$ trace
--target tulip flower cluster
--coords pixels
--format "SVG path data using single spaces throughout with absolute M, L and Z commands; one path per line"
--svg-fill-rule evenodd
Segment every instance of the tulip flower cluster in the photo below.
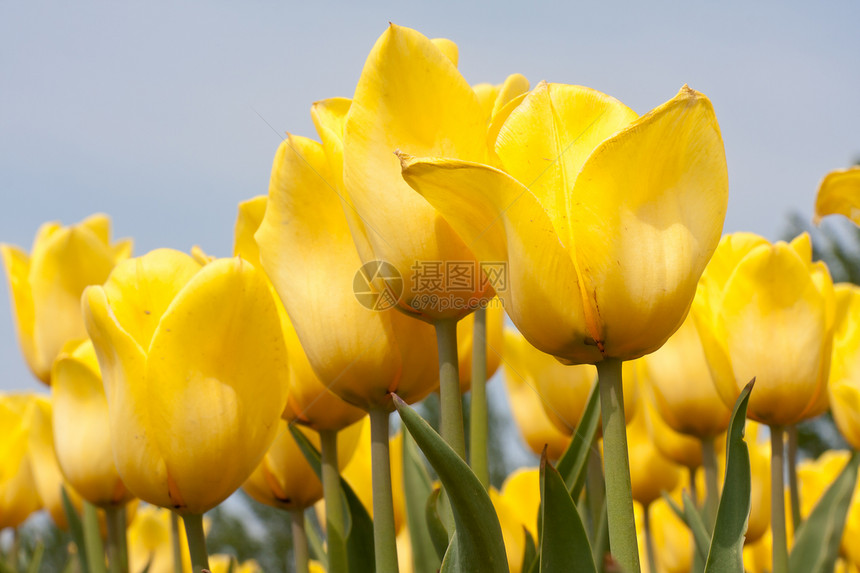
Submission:
M 600 571 L 610 572 L 853 571 L 860 569 L 860 552 L 851 540 L 860 530 L 859 455 L 838 451 L 797 463 L 796 425 L 829 412 L 851 448 L 860 449 L 860 286 L 833 283 L 826 264 L 814 260 L 809 234 L 775 244 L 749 232 L 721 236 L 728 200 L 727 169 L 721 134 L 710 99 L 687 86 L 645 115 L 588 86 L 529 81 L 516 72 L 497 85 L 470 85 L 459 71 L 457 44 L 391 24 L 372 48 L 351 99 L 333 97 L 310 106 L 318 140 L 288 133 L 275 152 L 268 193 L 239 203 L 232 259 L 164 248 L 132 257 L 132 241 L 112 242 L 108 216 L 98 214 L 68 228 L 52 222 L 39 229 L 31 252 L 1 245 L 23 358 L 51 395 L 0 394 L 0 528 L 16 528 L 42 507 L 73 536 L 78 571 L 262 571 L 257 561 L 207 553 L 207 513 L 240 489 L 257 502 L 289 513 L 295 571 L 457 572 Z M 492 486 L 487 381 L 502 370 L 513 420 L 540 467 L 511 468 Z M 857 169 L 828 175 L 818 195 L 816 217 L 838 212 L 860 223 L 860 178 Z M 427 399 L 439 408 L 438 432 L 410 406 Z M 25 560 L 13 551 L 0 555 L 15 570 Z M 389 420 L 396 409 L 401 425 L 392 436 Z M 462 415 L 465 394 L 471 417 L 467 432 Z

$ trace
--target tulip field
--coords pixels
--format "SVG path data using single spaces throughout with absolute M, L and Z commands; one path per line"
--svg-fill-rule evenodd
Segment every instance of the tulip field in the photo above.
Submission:
M 860 287 L 845 281 L 848 267 L 832 268 L 835 238 L 827 249 L 810 219 L 785 241 L 769 241 L 752 230 L 724 234 L 730 181 L 718 107 L 694 86 L 666 86 L 670 98 L 641 115 L 611 95 L 586 86 L 538 81 L 514 72 L 498 84 L 471 84 L 458 70 L 459 45 L 390 23 L 371 47 L 351 98 L 320 99 L 309 108 L 315 133 L 287 133 L 274 152 L 267 195 L 249 195 L 237 206 L 232 258 L 213 257 L 202 248 L 137 251 L 132 238 L 115 239 L 112 217 L 98 212 L 77 223 L 45 222 L 29 247 L 0 243 L 20 353 L 44 391 L 0 393 L 0 573 L 326 572 L 331 573 L 795 573 L 860 573 Z M 860 166 L 828 172 L 809 194 L 816 220 L 838 214 L 860 226 Z M 535 463 L 521 468 L 504 464 L 503 429 L 534 454 Z M 506 397 L 511 418 L 500 417 L 489 394 Z

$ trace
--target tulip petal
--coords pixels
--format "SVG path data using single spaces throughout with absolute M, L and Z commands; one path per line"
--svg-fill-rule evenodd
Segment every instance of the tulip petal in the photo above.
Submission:
M 414 155 L 452 157 L 482 162 L 488 157 L 485 143 L 486 123 L 475 93 L 446 55 L 429 40 L 414 30 L 391 25 L 375 44 L 367 60 L 357 87 L 344 131 L 344 180 L 350 201 L 365 222 L 375 258 L 392 263 L 406 277 L 402 307 L 406 310 L 423 289 L 413 285 L 414 266 L 424 261 L 473 261 L 474 257 L 457 235 L 437 212 L 401 180 L 398 160 L 392 153 L 398 149 Z M 464 316 L 471 308 L 442 311 L 424 308 L 428 320 Z M 463 293 L 463 300 L 468 301 L 472 293 Z
M 455 67 L 458 65 L 459 51 L 457 44 L 451 40 L 446 38 L 435 38 L 430 41 L 451 61 L 451 62 Z
M 163 457 L 149 430 L 152 426 L 147 405 L 149 389 L 146 384 L 146 355 L 144 350 L 128 332 L 118 323 L 104 288 L 99 285 L 85 289 L 82 303 L 87 330 L 92 340 L 98 360 L 108 404 L 113 452 L 117 470 L 130 491 L 145 501 L 164 507 L 174 507 L 178 502 L 171 497 L 167 473 Z
M 240 258 L 216 260 L 200 270 L 177 296 L 163 316 L 152 338 L 146 367 L 147 401 L 151 425 L 147 430 L 163 452 L 168 473 L 182 497 L 183 511 L 202 513 L 220 503 L 242 484 L 264 455 L 276 434 L 278 421 L 285 405 L 288 386 L 286 351 L 276 306 L 264 274 Z
M 259 227 L 265 213 L 267 202 L 267 196 L 261 195 L 239 203 L 237 218 L 234 229 L 234 241 L 233 256 L 239 256 L 255 265 L 260 261 L 259 249 L 253 235 Z
M 96 356 L 91 342 L 87 341 L 76 348 L 73 352 L 61 354 L 53 365 L 52 382 L 54 445 L 58 462 L 65 477 L 83 498 L 96 505 L 123 503 L 131 499 L 116 470 L 112 448 L 108 406 Z
M 499 133 L 494 147 L 505 170 L 533 192 L 548 214 L 562 243 L 570 249 L 570 211 L 574 200 L 571 191 L 576 177 L 592 150 L 601 142 L 635 120 L 637 115 L 617 100 L 590 88 L 542 82 L 511 112 Z
M 80 297 L 85 287 L 94 284 L 102 284 L 108 277 L 114 264 L 114 255 L 110 247 L 86 226 L 78 225 L 67 228 L 45 227 L 44 239 L 38 238 L 31 257 L 29 282 L 32 290 L 32 299 L 40 302 L 34 306 L 34 345 L 36 352 L 35 370 L 43 380 L 47 380 L 52 362 L 68 340 L 87 338 L 80 310 Z M 90 219 L 90 224 L 98 227 L 98 219 Z
M 847 442 L 856 450 L 860 445 L 860 388 L 850 383 L 839 383 L 831 385 L 830 398 L 834 420 L 840 432 Z
M 37 372 L 35 368 L 36 362 L 36 350 L 34 344 L 35 314 L 34 303 L 29 282 L 30 258 L 26 252 L 12 245 L 0 244 L 0 253 L 6 272 L 12 304 L 18 340 L 26 362 L 36 376 L 44 382 L 48 381 L 49 373 L 41 369 Z
M 409 318 L 392 309 L 377 312 L 360 304 L 351 290 L 356 274 L 362 266 L 338 194 L 329 184 L 328 164 L 321 144 L 296 136 L 289 136 L 278 150 L 273 167 L 267 211 L 256 237 L 263 264 L 282 300 L 316 374 L 331 390 L 349 402 L 364 408 L 390 403 L 387 393 L 396 389 L 406 400 L 417 401 L 432 389 L 435 368 L 428 362 L 435 359 L 435 336 L 431 327 Z M 406 361 L 401 349 L 415 347 L 418 359 L 412 363 Z
M 756 379 L 755 391 L 750 395 L 748 417 L 767 424 L 786 425 L 798 422 L 825 382 L 821 377 L 822 348 L 827 332 L 825 305 L 805 263 L 789 245 L 779 243 L 771 247 L 758 247 L 741 261 L 728 283 L 721 310 L 722 332 L 732 362 L 738 393 L 744 380 Z M 790 356 L 791 360 L 773 358 Z
M 467 243 L 485 267 L 491 271 L 497 268 L 505 272 L 489 278 L 511 319 L 528 341 L 545 352 L 578 362 L 591 363 L 601 360 L 599 352 L 586 331 L 578 278 L 570 255 L 559 241 L 549 218 L 535 197 L 518 182 L 503 172 L 484 165 L 452 160 L 419 159 L 401 155 L 404 179 L 436 208 Z
M 836 214 L 844 215 L 857 225 L 860 225 L 860 165 L 844 170 L 836 170 L 828 173 L 822 181 L 817 192 L 814 221 L 816 225 L 820 223 L 821 218 L 827 215 Z
M 170 249 L 158 249 L 140 257 L 125 261 L 117 265 L 104 287 L 115 320 L 136 342 L 142 349 L 147 349 L 151 342 L 153 334 L 162 316 L 178 293 L 201 268 L 201 264 L 185 253 Z
M 676 97 L 634 122 L 630 127 L 601 144 L 589 157 L 576 180 L 571 199 L 570 224 L 577 265 L 583 279 L 586 312 L 595 340 L 604 344 L 606 356 L 631 359 L 655 350 L 680 326 L 693 299 L 700 276 L 719 241 L 727 206 L 728 186 L 723 143 L 710 100 L 685 86 Z

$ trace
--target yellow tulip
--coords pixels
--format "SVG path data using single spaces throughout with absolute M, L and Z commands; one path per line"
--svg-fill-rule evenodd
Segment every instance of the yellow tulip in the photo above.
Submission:
M 544 406 L 545 399 L 540 392 L 539 381 L 545 370 L 553 371 L 557 368 L 565 368 L 566 380 L 578 380 L 578 371 L 589 367 L 563 367 L 551 357 L 542 353 L 533 347 L 516 330 L 504 329 L 504 376 L 513 417 L 527 445 L 535 454 L 540 455 L 546 445 L 548 458 L 555 460 L 559 459 L 570 443 L 572 431 L 576 424 L 574 420 L 572 426 L 565 424 L 561 429 L 549 414 L 553 405 Z M 588 388 L 571 388 L 569 400 L 578 400 L 580 404 L 576 419 L 577 421 L 584 407 Z M 595 375 L 590 371 L 584 378 Z M 582 392 L 586 393 L 580 398 Z
M 656 551 L 657 566 L 660 573 L 688 573 L 692 567 L 694 544 L 692 534 L 685 524 L 680 520 L 665 500 L 661 498 L 654 501 L 648 509 L 649 513 L 650 525 Z
M 59 466 L 68 483 L 86 500 L 98 506 L 123 505 L 134 497 L 127 489 L 119 476 L 114 462 L 107 402 L 95 351 L 90 340 L 82 343 L 71 342 L 54 362 L 52 378 L 53 428 L 54 445 Z
M 34 512 L 39 510 L 42 504 L 37 489 L 33 487 L 34 478 L 28 448 L 29 420 L 32 416 L 32 410 L 35 406 L 32 396 L 20 394 L 0 394 L 0 530 L 9 527 L 17 527 Z
M 633 499 L 646 507 L 660 497 L 663 492 L 671 492 L 678 484 L 682 478 L 681 466 L 674 463 L 660 453 L 650 439 L 645 412 L 639 412 L 627 428 L 627 433 L 631 480 Z
M 520 468 L 511 473 L 502 484 L 501 497 L 506 500 L 516 513 L 521 524 L 532 536 L 537 543 L 538 537 L 537 521 L 540 502 L 540 468 Z
M 850 219 L 856 225 L 860 225 L 860 165 L 847 169 L 833 171 L 827 174 L 820 184 L 816 197 L 814 221 L 817 226 L 823 216 L 834 214 L 840 214 Z
M 492 300 L 486 309 L 486 378 L 488 382 L 500 365 L 502 356 L 504 317 L 504 312 L 502 306 L 497 300 Z M 461 394 L 469 391 L 471 387 L 473 343 L 473 318 L 467 318 L 457 323 L 457 334 L 460 386 Z
M 646 397 L 640 400 L 643 410 L 639 415 L 644 415 L 648 431 L 648 435 L 657 451 L 664 457 L 693 471 L 701 465 L 703 460 L 702 444 L 701 440 L 675 431 L 660 415 L 657 411 L 652 398 L 646 392 Z
M 354 209 L 366 226 L 369 251 L 361 251 L 363 262 L 385 260 L 402 273 L 402 293 L 397 303 L 405 311 L 427 321 L 462 318 L 492 296 L 492 290 L 467 244 L 430 204 L 412 191 L 400 176 L 400 165 L 393 152 L 398 149 L 411 154 L 448 157 L 480 162 L 489 161 L 489 151 L 486 141 L 488 119 L 474 91 L 461 75 L 451 57 L 453 42 L 433 42 L 414 30 L 391 24 L 377 41 L 367 59 L 356 89 L 343 132 L 343 178 L 349 209 Z
M 259 564 L 254 560 L 250 559 L 240 563 L 234 556 L 225 554 L 218 554 L 209 556 L 210 569 L 211 573 L 227 573 L 231 571 L 234 573 L 260 573 L 263 571 Z
M 52 363 L 67 341 L 86 338 L 86 334 L 80 308 L 80 296 L 86 286 L 103 283 L 116 263 L 128 257 L 131 251 L 131 240 L 123 240 L 112 244 L 110 238 L 110 219 L 105 215 L 97 214 L 69 227 L 63 227 L 57 222 L 43 224 L 38 231 L 30 254 L 15 246 L 0 243 L 0 251 L 7 275 L 15 314 L 18 339 L 27 364 L 36 377 L 49 384 Z
M 284 418 L 288 421 L 295 421 L 319 431 L 332 430 L 340 430 L 362 418 L 367 412 L 345 402 L 327 388 L 314 372 L 302 347 L 297 334 L 279 298 L 275 296 L 275 302 L 278 308 L 289 360 L 290 388 L 287 405 L 284 411 Z M 253 235 L 259 228 L 264 216 L 267 204 L 267 196 L 259 196 L 244 202 L 240 203 L 235 227 L 234 256 L 238 255 L 261 269 L 259 249 Z
M 510 573 L 521 573 L 521 566 L 525 549 L 525 529 L 515 506 L 499 494 L 495 488 L 490 487 L 488 493 L 497 515 L 501 527 Z
M 860 449 L 860 321 L 860 288 L 850 284 L 840 284 L 835 287 L 836 305 L 836 322 L 834 334 L 832 357 L 828 388 L 830 403 L 835 423 L 846 440 L 855 449 Z
M 357 250 L 362 250 L 362 229 L 352 210 L 342 208 L 336 182 L 340 176 L 339 168 L 329 167 L 329 160 L 336 162 L 338 154 L 327 149 L 339 149 L 343 118 L 349 107 L 348 100 L 333 100 L 315 105 L 314 116 L 327 147 L 306 138 L 288 136 L 278 149 L 274 162 L 265 217 L 255 236 L 263 265 L 282 301 L 313 370 L 326 387 L 347 402 L 366 410 L 376 407 L 393 408 L 389 393 L 394 392 L 409 403 L 421 400 L 437 386 L 437 355 L 434 329 L 395 310 L 387 300 L 376 294 L 379 311 L 363 304 L 350 289 L 363 276 L 356 273 L 363 266 Z
M 642 365 L 639 372 L 643 381 L 643 387 L 648 388 L 654 399 L 653 404 L 662 420 L 675 432 L 701 439 L 711 439 L 725 432 L 729 424 L 731 412 L 721 399 L 715 388 L 702 345 L 692 317 L 688 315 L 687 319 L 659 350 L 642 358 Z
M 224 500 L 244 482 L 262 458 L 278 432 L 278 420 L 285 406 L 288 384 L 285 344 L 273 295 L 263 273 L 241 258 L 216 260 L 203 268 L 188 255 L 164 248 L 117 265 L 104 286 L 89 287 L 83 294 L 84 315 L 105 383 L 114 456 L 120 476 L 130 491 L 145 501 L 184 513 L 201 514 Z
M 572 363 L 595 363 L 605 358 L 632 359 L 656 350 L 681 324 L 694 296 L 697 281 L 718 242 L 727 204 L 727 178 L 723 144 L 711 104 L 705 96 L 684 86 L 676 97 L 640 118 L 620 102 L 586 87 L 539 83 L 506 118 L 494 145 L 505 172 L 469 161 L 401 156 L 404 179 L 434 206 L 483 262 L 502 261 L 508 272 L 490 279 L 509 316 L 526 339 L 543 351 Z M 422 155 L 403 147 L 404 153 Z
M 748 417 L 768 425 L 787 426 L 818 415 L 826 410 L 828 404 L 826 386 L 829 371 L 835 309 L 834 292 L 831 278 L 825 264 L 811 262 L 811 246 L 808 234 L 801 235 L 788 244 L 781 242 L 772 245 L 760 237 L 748 233 L 725 236 L 715 254 L 713 262 L 704 273 L 693 311 L 695 319 L 717 390 L 727 407 L 732 407 L 743 386 L 755 376 L 757 385 L 749 400 Z
M 261 503 L 286 510 L 303 510 L 313 505 L 323 497 L 323 490 L 321 482 L 298 446 L 285 422 L 281 420 L 279 433 L 261 462 L 241 487 L 251 497 Z M 363 428 L 367 426 L 367 422 L 358 422 L 338 433 L 338 466 L 345 467 L 351 460 Z M 298 426 L 304 435 L 320 450 L 320 439 L 317 432 Z

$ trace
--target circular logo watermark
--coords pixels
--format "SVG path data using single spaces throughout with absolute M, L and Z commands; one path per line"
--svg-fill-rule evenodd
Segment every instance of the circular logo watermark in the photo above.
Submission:
M 364 264 L 355 274 L 353 284 L 354 295 L 359 303 L 370 310 L 381 311 L 394 307 L 398 302 L 403 292 L 403 278 L 399 271 L 391 264 L 385 261 L 376 260 Z

